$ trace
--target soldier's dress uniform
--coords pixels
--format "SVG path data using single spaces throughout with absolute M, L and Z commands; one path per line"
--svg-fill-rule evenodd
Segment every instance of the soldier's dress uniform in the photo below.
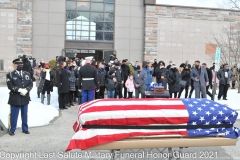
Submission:
M 88 63 L 81 67 L 81 68 L 79 72 L 79 77 L 78 75 L 80 89 L 82 90 L 82 103 L 88 102 L 94 100 L 95 94 L 95 90 L 98 86 L 96 85 L 98 84 L 97 77 L 97 71 L 95 67 Z M 86 58 L 85 58 L 86 60 L 88 59 Z
M 10 91 L 9 95 L 9 99 L 8 103 L 11 107 L 10 119 L 9 134 L 13 136 L 16 129 L 17 122 L 19 111 L 21 108 L 22 128 L 23 133 L 29 134 L 28 127 L 27 118 L 28 106 L 30 99 L 29 93 L 33 86 L 33 84 L 30 73 L 26 72 L 21 70 L 21 71 L 14 70 L 6 75 L 7 81 L 6 79 L 8 88 Z M 19 89 L 25 89 L 28 91 L 26 95 L 20 95 Z M 12 62 L 15 64 L 21 63 L 22 60 L 21 59 L 17 59 Z

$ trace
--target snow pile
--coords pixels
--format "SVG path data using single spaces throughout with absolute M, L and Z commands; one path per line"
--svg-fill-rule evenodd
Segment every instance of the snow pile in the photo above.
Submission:
M 44 106 L 41 102 L 41 98 L 37 98 L 37 87 L 36 89 L 35 84 L 34 82 L 34 86 L 30 93 L 31 100 L 28 106 L 28 126 L 30 127 L 34 127 L 48 125 L 50 121 L 54 119 L 54 117 L 58 116 L 59 114 L 58 107 L 59 109 L 58 100 L 58 94 L 57 89 L 55 86 L 53 92 L 51 92 L 51 98 L 50 105 L 47 105 L 47 98 L 44 99 Z M 8 118 L 10 111 L 10 105 L 8 105 L 8 101 L 9 95 L 10 90 L 6 87 L 0 87 L 0 95 L 1 99 L 0 104 L 0 118 L 6 127 L 8 126 Z M 21 112 L 19 112 L 17 127 L 21 127 Z M 47 97 L 47 93 L 45 93 L 46 98 Z

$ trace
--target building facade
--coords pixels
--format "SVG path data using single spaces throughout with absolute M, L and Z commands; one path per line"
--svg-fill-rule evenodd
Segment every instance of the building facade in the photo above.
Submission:
M 212 64 L 216 46 L 216 43 L 213 35 L 221 35 L 225 40 L 227 37 L 221 34 L 223 26 L 233 28 L 239 23 L 240 17 L 240 12 L 231 10 L 176 6 L 156 5 L 154 0 L 0 0 L 0 74 L 1 78 L 5 79 L 5 73 L 12 70 L 11 62 L 15 58 L 24 54 L 36 58 L 38 63 L 43 58 L 45 62 L 53 59 L 57 56 L 62 55 L 71 57 L 77 52 L 78 57 L 93 56 L 98 60 L 103 59 L 107 62 L 111 54 L 115 53 L 120 60 L 128 58 L 132 62 L 137 61 L 148 60 L 153 61 L 154 59 L 167 61 L 172 60 L 178 65 L 188 59 L 192 64 L 196 59 L 206 63 L 210 66 Z

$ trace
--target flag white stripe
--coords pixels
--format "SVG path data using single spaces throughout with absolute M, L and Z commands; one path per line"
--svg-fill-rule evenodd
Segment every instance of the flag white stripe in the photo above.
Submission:
M 89 129 L 87 130 L 81 130 L 75 133 L 73 137 L 72 136 L 72 141 L 73 139 L 78 140 L 85 140 L 96 136 L 107 135 L 121 134 L 128 133 L 142 132 L 147 133 L 152 132 L 150 133 L 163 132 L 179 132 L 188 131 L 185 129 L 179 129 L 163 130 L 164 129 L 159 130 L 155 130 L 139 129 Z
M 182 101 L 181 100 L 173 101 L 161 100 L 141 101 L 123 101 L 125 100 L 121 101 L 118 100 L 114 101 L 99 101 L 96 103 L 91 104 L 91 105 L 96 106 L 117 106 L 121 105 L 126 106 L 143 105 L 149 106 L 148 105 L 154 106 L 158 105 L 156 106 L 162 105 L 166 106 L 167 105 L 184 105 Z M 83 109 L 85 109 L 84 107 L 83 105 Z
M 110 119 L 127 118 L 145 118 L 154 117 L 158 118 L 163 117 L 180 117 L 178 118 L 185 117 L 189 117 L 188 111 L 186 110 L 182 110 L 166 109 L 163 109 L 159 110 L 134 110 L 116 111 L 106 111 L 96 112 L 82 113 L 80 117 L 80 123 L 83 124 L 88 121 L 109 119 L 112 120 Z

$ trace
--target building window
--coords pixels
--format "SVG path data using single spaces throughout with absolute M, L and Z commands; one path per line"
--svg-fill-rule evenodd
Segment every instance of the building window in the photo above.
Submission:
M 114 0 L 67 0 L 66 3 L 66 40 L 77 40 L 98 41 L 113 41 L 114 31 Z
M 0 70 L 4 70 L 4 60 L 1 59 L 0 62 Z

